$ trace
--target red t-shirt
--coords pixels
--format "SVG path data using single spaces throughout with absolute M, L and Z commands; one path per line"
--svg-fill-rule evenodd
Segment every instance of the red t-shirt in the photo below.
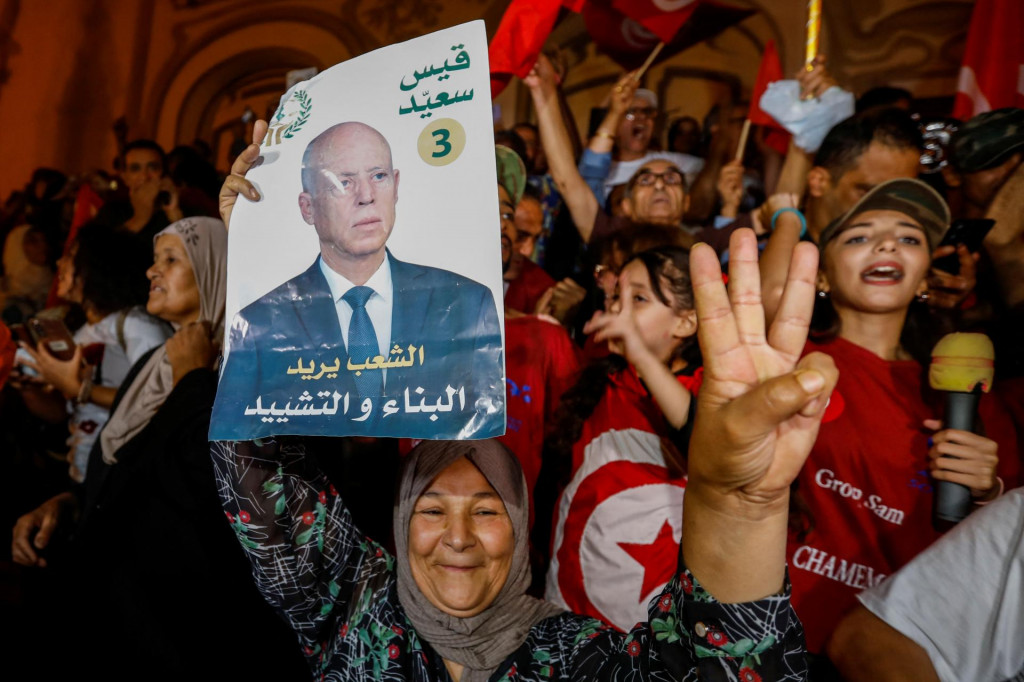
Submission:
M 547 577 L 546 598 L 577 613 L 593 616 L 627 632 L 638 621 L 647 620 L 647 602 L 660 591 L 676 571 L 681 530 L 683 492 L 687 481 L 684 473 L 667 468 L 663 449 L 672 447 L 668 441 L 669 427 L 657 405 L 631 367 L 612 375 L 610 384 L 573 447 L 573 473 L 569 484 L 560 497 L 554 529 L 552 558 Z M 679 381 L 695 396 L 700 384 L 701 374 L 699 367 L 693 376 L 679 376 Z
M 499 439 L 517 456 L 527 481 L 532 510 L 533 491 L 541 466 L 541 457 L 546 428 L 562 394 L 575 380 L 579 365 L 579 352 L 564 328 L 533 316 L 505 319 L 506 398 L 507 426 L 506 434 Z
M 518 277 L 509 282 L 509 286 L 504 296 L 505 308 L 529 314 L 533 314 L 537 303 L 547 290 L 556 285 L 555 281 L 545 270 L 525 257 L 522 260 L 522 266 Z
M 940 536 L 931 523 L 933 491 L 927 465 L 930 431 L 922 425 L 924 419 L 941 417 L 941 397 L 930 392 L 923 369 L 916 361 L 887 361 L 850 342 L 838 338 L 823 344 L 808 342 L 804 352 L 822 351 L 834 358 L 840 377 L 824 416 L 818 438 L 798 478 L 799 492 L 811 516 L 813 527 L 802 541 L 791 533 L 787 553 L 793 589 L 792 602 L 805 627 L 808 651 L 820 654 L 839 620 L 856 603 L 855 595 L 900 568 Z M 979 408 L 988 436 L 1000 444 L 1000 473 L 1008 487 L 1016 484 L 1020 470 L 1015 435 L 1007 413 L 988 395 Z

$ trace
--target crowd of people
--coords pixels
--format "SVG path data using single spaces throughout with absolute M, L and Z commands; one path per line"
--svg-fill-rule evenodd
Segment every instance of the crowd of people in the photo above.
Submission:
M 63 675 L 98 669 L 107 677 L 382 680 L 1007 679 L 1024 672 L 1020 598 L 1024 367 L 1024 109 L 999 109 L 954 124 L 938 158 L 929 158 L 912 94 L 888 87 L 861 94 L 855 113 L 833 126 L 815 149 L 767 144 L 765 129 L 741 134 L 747 103 L 729 102 L 667 122 L 656 97 L 629 72 L 616 82 L 585 132 L 569 116 L 558 67 L 543 55 L 523 82 L 533 105 L 531 119 L 494 133 L 504 294 L 505 436 L 483 441 L 423 441 L 378 438 L 274 437 L 238 442 L 208 442 L 224 332 L 228 229 L 235 202 L 260 200 L 245 174 L 256 161 L 267 125 L 256 122 L 252 141 L 221 179 L 198 145 L 165 151 L 149 139 L 125 144 L 116 171 L 74 178 L 42 168 L 2 208 L 3 276 L 0 291 L 0 410 L 6 465 L 16 490 L 4 506 L 20 587 L 11 612 L 24 662 Z M 934 344 L 950 332 L 983 332 L 994 342 L 993 370 L 970 431 L 944 424 L 943 395 L 927 382 Z M 957 525 L 934 518 L 937 489 L 948 482 L 967 492 L 969 518 Z M 839 87 L 820 58 L 796 76 L 806 99 Z M 66 655 L 45 664 L 32 659 L 52 647 L 57 622 Z M 371 189 L 331 201 L 383 202 Z M 324 201 L 314 183 L 303 189 L 310 207 Z

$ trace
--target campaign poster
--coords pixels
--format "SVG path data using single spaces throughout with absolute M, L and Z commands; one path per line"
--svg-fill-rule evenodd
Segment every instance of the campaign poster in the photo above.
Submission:
M 499 436 L 506 429 L 500 231 L 486 38 L 483 21 L 475 21 L 356 57 L 290 88 L 271 120 L 260 161 L 246 174 L 263 196 L 258 202 L 238 198 L 230 222 L 225 349 L 210 432 L 210 440 L 248 440 L 274 435 L 384 436 L 435 439 L 467 439 Z

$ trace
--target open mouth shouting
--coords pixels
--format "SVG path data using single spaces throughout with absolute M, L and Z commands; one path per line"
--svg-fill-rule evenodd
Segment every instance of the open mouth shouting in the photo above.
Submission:
M 893 262 L 880 262 L 874 264 L 861 273 L 861 280 L 868 284 L 883 285 L 893 285 L 899 283 L 904 279 L 905 273 L 903 267 L 899 263 Z

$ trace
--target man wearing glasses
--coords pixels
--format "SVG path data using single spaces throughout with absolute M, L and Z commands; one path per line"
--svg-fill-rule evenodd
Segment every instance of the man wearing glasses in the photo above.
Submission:
M 649 149 L 658 113 L 658 103 L 656 94 L 648 89 L 637 88 L 631 74 L 627 74 L 612 90 L 609 111 L 587 146 L 580 163 L 580 172 L 594 191 L 599 201 L 603 205 L 614 187 L 625 183 L 648 161 L 656 158 L 670 161 L 683 172 L 690 185 L 703 166 L 703 160 L 695 156 L 675 152 L 653 151 Z

